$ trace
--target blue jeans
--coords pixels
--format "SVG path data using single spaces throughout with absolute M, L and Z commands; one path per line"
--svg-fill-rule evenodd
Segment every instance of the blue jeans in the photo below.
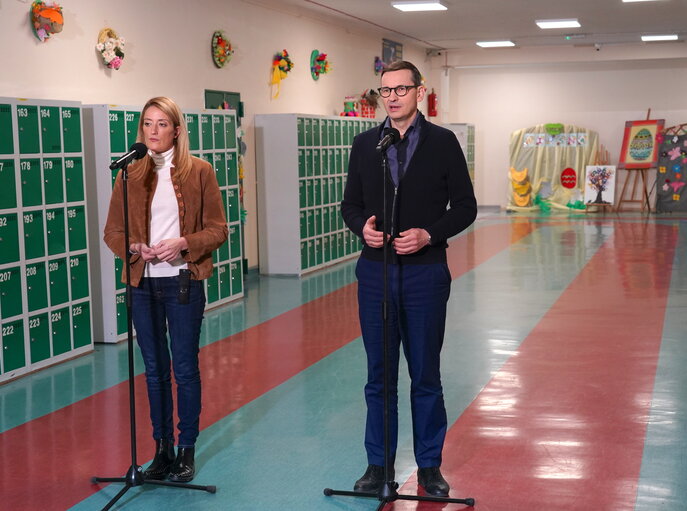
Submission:
M 441 466 L 442 452 L 447 426 L 447 421 L 440 375 L 440 355 L 445 330 L 446 306 L 450 294 L 451 277 L 446 263 L 418 265 L 388 265 L 389 293 L 388 329 L 389 345 L 389 451 L 392 461 L 396 453 L 398 433 L 398 396 L 397 389 L 400 348 L 402 343 L 411 381 L 410 396 L 416 464 L 421 468 Z M 368 379 L 365 389 L 367 412 L 365 445 L 369 464 L 384 465 L 383 369 L 384 365 L 382 304 L 383 300 L 383 263 L 360 258 L 357 265 L 359 315 L 368 364 Z
M 132 318 L 136 332 L 137 340 L 143 356 L 154 439 L 174 439 L 173 414 L 173 403 L 170 366 L 172 365 L 177 386 L 179 447 L 193 447 L 199 433 L 199 419 L 201 408 L 201 383 L 198 359 L 200 333 L 205 303 L 205 296 L 202 281 L 190 280 L 189 304 L 178 304 L 179 281 L 178 277 L 142 278 L 139 287 L 132 287 Z M 167 337 L 168 328 L 170 343 Z

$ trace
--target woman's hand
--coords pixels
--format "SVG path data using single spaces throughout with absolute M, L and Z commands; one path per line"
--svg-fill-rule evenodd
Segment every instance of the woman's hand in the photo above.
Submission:
M 155 260 L 157 256 L 154 250 L 144 243 L 132 243 L 130 246 L 130 254 L 138 254 L 142 257 L 145 262 L 149 262 Z
M 188 249 L 188 245 L 187 240 L 183 237 L 178 238 L 166 239 L 161 241 L 152 247 L 156 257 L 161 261 L 170 262 L 180 258 L 181 252 Z

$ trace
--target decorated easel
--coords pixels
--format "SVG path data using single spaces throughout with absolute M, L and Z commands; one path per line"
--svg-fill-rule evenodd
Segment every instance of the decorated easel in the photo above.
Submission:
M 664 120 L 650 120 L 651 109 L 648 109 L 646 121 L 627 121 L 625 127 L 625 131 L 618 169 L 627 171 L 627 175 L 622 188 L 616 208 L 616 212 L 624 211 L 623 206 L 629 204 L 640 204 L 641 213 L 651 212 L 648 184 L 648 171 L 656 167 L 658 156 L 658 145 L 655 137 L 662 131 L 664 124 Z M 628 196 L 628 185 L 632 182 L 630 194 Z M 640 197 L 636 197 L 639 190 Z

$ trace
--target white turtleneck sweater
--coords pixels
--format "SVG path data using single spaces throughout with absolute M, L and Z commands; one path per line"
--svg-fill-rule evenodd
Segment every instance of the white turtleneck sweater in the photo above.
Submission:
M 157 184 L 152 201 L 151 210 L 150 233 L 149 246 L 151 247 L 163 240 L 180 237 L 180 230 L 178 206 L 170 173 L 174 154 L 174 147 L 163 153 L 148 152 L 155 162 L 154 170 L 157 174 Z M 178 276 L 179 270 L 187 268 L 187 264 L 181 256 L 172 262 L 165 262 L 157 260 L 146 263 L 145 277 L 161 277 Z

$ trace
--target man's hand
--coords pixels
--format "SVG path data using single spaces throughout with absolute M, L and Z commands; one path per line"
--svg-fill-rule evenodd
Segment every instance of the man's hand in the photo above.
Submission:
M 384 232 L 376 230 L 376 216 L 372 215 L 366 222 L 363 228 L 363 237 L 367 245 L 373 248 L 379 248 L 383 246 L 384 236 Z
M 430 237 L 428 232 L 424 229 L 418 228 L 413 228 L 408 230 L 401 232 L 398 237 L 394 239 L 393 244 L 397 254 L 402 255 L 406 255 L 414 253 L 418 251 L 429 244 Z
M 161 261 L 170 262 L 179 258 L 182 250 L 188 250 L 188 245 L 186 240 L 183 236 L 179 238 L 166 239 L 161 241 L 152 247 L 156 256 Z

